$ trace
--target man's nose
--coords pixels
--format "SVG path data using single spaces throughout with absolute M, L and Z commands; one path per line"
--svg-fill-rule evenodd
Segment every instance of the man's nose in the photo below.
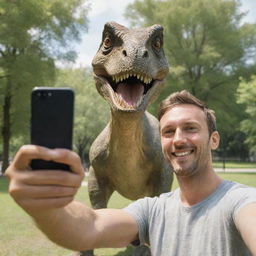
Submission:
M 184 133 L 183 133 L 181 129 L 176 129 L 173 139 L 173 143 L 176 145 L 180 145 L 186 142 L 186 138 Z

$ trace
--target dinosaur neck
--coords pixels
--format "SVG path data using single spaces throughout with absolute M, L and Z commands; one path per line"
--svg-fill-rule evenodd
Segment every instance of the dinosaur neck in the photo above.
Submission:
M 144 126 L 143 122 L 143 118 L 144 112 L 140 113 L 134 113 L 112 112 L 111 114 L 110 127 L 110 145 L 112 145 L 114 149 L 115 148 L 119 146 L 121 146 L 124 150 L 124 147 L 131 149 L 131 147 L 135 147 L 138 148 L 138 145 L 142 143 L 142 138 Z

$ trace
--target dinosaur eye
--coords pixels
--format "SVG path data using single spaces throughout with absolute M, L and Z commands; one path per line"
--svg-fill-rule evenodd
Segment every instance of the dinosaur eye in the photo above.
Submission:
M 156 37 L 153 43 L 153 47 L 157 50 L 160 50 L 162 45 L 162 42 L 160 38 L 158 37 Z
M 108 35 L 104 40 L 103 44 L 105 49 L 108 49 L 113 46 L 113 44 L 111 39 Z

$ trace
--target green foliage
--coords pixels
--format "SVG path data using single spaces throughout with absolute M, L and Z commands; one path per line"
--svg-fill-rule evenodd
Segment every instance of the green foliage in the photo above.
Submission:
M 207 103 L 216 113 L 220 132 L 226 139 L 227 143 L 223 146 L 227 147 L 230 138 L 234 138 L 237 131 L 238 133 L 237 124 L 244 118 L 244 109 L 236 103 L 236 99 L 235 95 L 239 82 L 239 76 L 249 77 L 255 70 L 255 66 L 256 24 L 242 24 L 241 20 L 244 15 L 240 10 L 240 3 L 236 0 L 150 0 L 137 0 L 132 4 L 130 4 L 126 10 L 126 17 L 130 19 L 132 24 L 148 26 L 157 23 L 163 25 L 165 33 L 165 51 L 170 64 L 170 71 L 165 87 L 156 103 L 149 109 L 156 114 L 156 109 L 160 101 L 172 92 L 184 89 L 188 90 L 196 96 Z
M 238 88 L 237 93 L 237 99 L 238 103 L 243 104 L 244 104 L 246 108 L 245 110 L 247 114 L 247 118 L 241 122 L 241 126 L 240 127 L 242 132 L 243 130 L 247 136 L 247 137 L 245 141 L 249 146 L 250 150 L 250 152 L 255 154 L 256 152 L 256 127 L 255 123 L 256 117 L 256 76 L 252 76 L 251 81 L 247 82 L 244 80 L 241 81 Z
M 11 137 L 20 136 L 24 136 L 24 141 L 28 141 L 30 102 L 30 95 L 31 89 L 35 86 L 49 86 L 53 84 L 55 77 L 55 60 L 73 61 L 75 57 L 75 53 L 72 49 L 72 42 L 79 40 L 80 32 L 87 29 L 87 21 L 86 17 L 88 8 L 85 4 L 83 0 L 68 0 L 64 1 L 58 0 L 28 0 L 24 1 L 18 0 L 0 0 L 0 104 L 0 126 L 3 146 L 4 164 L 6 168 L 9 148 L 9 142 Z
M 81 69 L 64 69 L 59 71 L 57 80 L 56 85 L 59 86 L 69 87 L 73 88 L 76 94 L 75 99 L 75 111 L 74 134 L 74 143 L 75 149 L 83 160 L 88 160 L 88 152 L 91 145 L 94 140 L 97 136 L 102 130 L 106 124 L 109 117 L 109 110 L 108 106 L 105 101 L 101 98 L 96 89 L 92 74 L 88 70 L 80 68 Z
M 42 53 L 42 55 L 60 57 L 60 55 L 65 56 L 67 53 L 67 48 L 69 48 L 72 41 L 79 39 L 80 31 L 86 29 L 87 20 L 86 19 L 88 8 L 82 0 L 69 0 L 65 1 L 59 0 L 54 0 L 50 1 L 46 0 L 39 1 L 35 0 L 28 0 L 24 1 L 16 0 L 12 1 L 6 0 L 1 0 L 0 5 L 0 14 L 1 23 L 0 27 L 1 49 L 14 48 L 21 52 L 22 50 L 26 50 L 29 46 Z
M 12 136 L 12 137 L 10 141 L 10 147 L 9 151 L 11 158 L 13 157 L 21 146 L 25 144 L 29 144 L 30 143 L 29 134 L 28 135 L 29 131 L 29 126 L 27 130 L 23 132 L 26 134 L 22 134 L 21 132 L 21 135 Z

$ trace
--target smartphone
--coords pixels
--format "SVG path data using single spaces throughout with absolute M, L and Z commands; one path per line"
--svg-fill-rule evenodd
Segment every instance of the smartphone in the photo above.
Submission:
M 73 118 L 74 112 L 74 92 L 71 88 L 48 87 L 35 87 L 31 94 L 31 144 L 47 147 L 52 149 L 59 148 L 72 149 Z M 31 168 L 34 170 L 59 170 L 70 171 L 70 167 L 68 165 L 51 161 L 47 161 L 39 159 L 34 159 L 31 163 Z

